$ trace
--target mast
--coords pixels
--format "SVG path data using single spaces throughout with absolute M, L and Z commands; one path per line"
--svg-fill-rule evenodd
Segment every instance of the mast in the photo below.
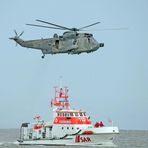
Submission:
M 70 106 L 68 96 L 68 88 L 66 87 L 64 87 L 64 90 L 61 86 L 59 89 L 56 87 L 54 87 L 54 97 L 51 101 L 51 106 L 53 110 L 53 111 L 65 109 L 68 110 L 70 109 Z

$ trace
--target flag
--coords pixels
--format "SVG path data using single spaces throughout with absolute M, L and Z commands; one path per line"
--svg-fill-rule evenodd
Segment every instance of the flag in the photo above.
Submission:
M 113 121 L 109 118 L 108 121 L 111 125 L 113 125 Z
M 35 117 L 35 118 L 33 119 L 40 120 L 41 117 L 39 115 Z

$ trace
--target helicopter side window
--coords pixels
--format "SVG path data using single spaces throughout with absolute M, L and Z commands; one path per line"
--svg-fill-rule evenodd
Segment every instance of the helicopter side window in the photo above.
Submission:
M 77 40 L 75 39 L 74 38 L 73 45 L 76 45 Z
M 58 50 L 59 46 L 59 40 L 57 38 L 55 41 L 55 46 Z
M 90 37 L 89 36 L 87 37 L 89 44 L 90 42 Z
M 59 35 L 55 34 L 54 33 L 53 38 L 58 38 L 58 36 Z
M 63 36 L 59 36 L 59 40 L 63 41 L 61 40 L 63 40 Z

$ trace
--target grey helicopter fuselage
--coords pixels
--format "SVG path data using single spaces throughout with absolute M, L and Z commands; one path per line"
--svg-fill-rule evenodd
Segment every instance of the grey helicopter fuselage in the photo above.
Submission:
M 43 54 L 42 58 L 44 58 L 45 54 L 57 54 L 62 53 L 75 54 L 79 54 L 84 52 L 89 53 L 95 51 L 100 47 L 104 47 L 104 43 L 98 43 L 94 38 L 92 34 L 88 33 L 78 33 L 78 32 L 83 30 L 84 29 L 95 25 L 100 23 L 101 22 L 97 22 L 80 28 L 70 28 L 52 23 L 46 21 L 40 20 L 37 19 L 36 21 L 40 23 L 46 24 L 46 27 L 45 25 L 35 24 L 26 24 L 26 25 L 38 27 L 48 28 L 53 29 L 63 30 L 67 30 L 69 31 L 65 31 L 62 36 L 58 36 L 57 34 L 54 34 L 53 38 L 41 39 L 35 40 L 31 40 L 25 41 L 19 38 L 24 33 L 22 32 L 19 36 L 16 31 L 14 31 L 16 35 L 15 37 L 9 39 L 11 39 L 15 41 L 20 45 L 24 47 L 37 49 L 41 50 Z
M 66 31 L 68 32 L 64 32 L 62 36 L 58 36 L 57 34 L 54 34 L 53 38 L 42 39 L 25 41 L 19 38 L 20 37 L 13 38 L 18 44 L 24 47 L 38 49 L 42 51 L 43 55 L 48 54 L 66 53 L 71 54 L 79 54 L 83 52 L 87 52 L 87 53 L 95 51 L 100 47 L 102 47 L 105 45 L 102 43 L 98 43 L 94 38 L 92 34 L 86 33 L 79 33 L 72 31 Z

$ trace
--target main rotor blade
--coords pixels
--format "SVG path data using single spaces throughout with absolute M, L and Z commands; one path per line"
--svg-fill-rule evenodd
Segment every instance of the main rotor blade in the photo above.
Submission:
M 92 24 L 79 28 L 79 30 L 92 26 L 100 23 L 102 22 L 97 22 Z
M 38 27 L 42 27 L 46 28 L 57 29 L 64 30 L 66 29 L 55 27 L 53 27 L 41 25 L 31 24 L 26 24 L 26 25 Z
M 58 25 L 48 22 L 40 20 L 37 19 L 36 21 L 44 23 L 58 27 L 62 28 L 64 30 L 71 30 L 73 29 L 62 26 Z
M 101 29 L 94 29 L 84 30 L 87 31 L 107 31 L 120 30 L 128 30 L 128 28 L 105 28 Z

